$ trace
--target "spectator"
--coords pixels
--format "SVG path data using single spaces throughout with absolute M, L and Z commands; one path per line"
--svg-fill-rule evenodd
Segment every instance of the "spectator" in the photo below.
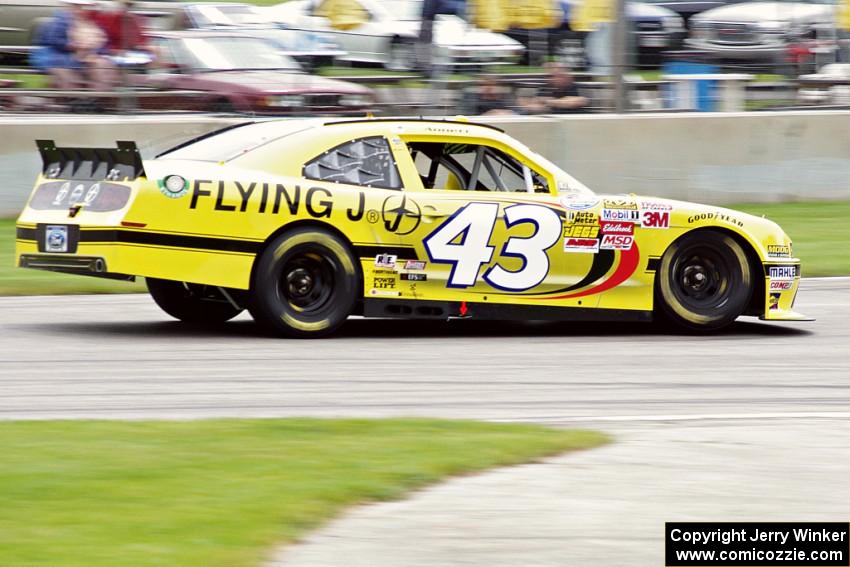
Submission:
M 116 0 L 113 9 L 100 11 L 96 13 L 94 18 L 96 22 L 106 34 L 106 51 L 113 62 L 120 67 L 141 67 L 153 61 L 153 52 L 147 41 L 145 26 L 143 17 L 131 11 L 133 0 Z
M 547 85 L 539 90 L 536 96 L 523 99 L 519 101 L 524 112 L 531 114 L 551 114 L 584 112 L 589 104 L 588 98 L 580 95 L 572 75 L 566 67 L 558 63 L 547 63 L 546 68 L 548 72 Z
M 475 110 L 475 115 L 507 115 L 514 114 L 512 109 L 516 104 L 508 92 L 492 77 L 483 77 L 479 85 Z
M 112 66 L 107 59 L 102 56 L 101 52 L 106 40 L 105 35 L 89 16 L 87 8 L 93 4 L 92 0 L 62 0 L 67 7 L 57 12 L 53 18 L 39 29 L 36 38 L 38 48 L 33 53 L 31 61 L 34 67 L 44 70 L 50 75 L 54 87 L 62 89 L 90 88 L 96 90 L 105 90 L 111 87 L 114 75 Z

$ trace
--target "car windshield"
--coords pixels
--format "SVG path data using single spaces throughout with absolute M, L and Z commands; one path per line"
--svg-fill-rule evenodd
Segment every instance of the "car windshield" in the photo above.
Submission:
M 251 6 L 240 4 L 230 4 L 218 6 L 202 4 L 189 7 L 193 14 L 193 18 L 199 26 L 214 26 L 218 25 L 233 26 L 239 26 L 263 24 L 268 24 L 267 20 Z
M 301 69 L 297 62 L 291 58 L 279 52 L 274 44 L 257 38 L 229 36 L 222 37 L 188 38 L 183 39 L 181 46 L 191 68 L 202 71 L 245 70 L 282 70 L 295 72 Z

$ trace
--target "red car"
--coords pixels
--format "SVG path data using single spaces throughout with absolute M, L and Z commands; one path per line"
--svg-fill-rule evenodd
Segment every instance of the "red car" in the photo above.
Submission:
M 139 86 L 171 90 L 202 91 L 205 95 L 150 99 L 140 98 L 142 107 L 157 105 L 161 110 L 164 106 L 174 109 L 278 115 L 298 114 L 303 112 L 333 114 L 362 114 L 374 103 L 374 93 L 368 88 L 348 82 L 306 74 L 294 59 L 280 52 L 274 44 L 266 40 L 230 32 L 160 32 L 149 35 L 159 57 L 147 74 L 135 78 Z

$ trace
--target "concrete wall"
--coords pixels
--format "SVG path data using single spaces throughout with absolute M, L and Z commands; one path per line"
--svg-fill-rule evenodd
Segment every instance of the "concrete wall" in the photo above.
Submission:
M 761 202 L 813 199 L 850 199 L 850 112 L 803 112 L 568 116 L 554 118 L 532 117 L 507 117 L 490 120 L 561 166 L 600 194 L 630 192 L 710 203 Z M 14 216 L 24 204 L 40 164 L 33 140 L 40 138 L 55 139 L 59 145 L 112 146 L 115 140 L 136 140 L 146 159 L 180 141 L 233 121 L 215 118 L 153 117 L 42 117 L 34 118 L 0 118 L 0 216 Z

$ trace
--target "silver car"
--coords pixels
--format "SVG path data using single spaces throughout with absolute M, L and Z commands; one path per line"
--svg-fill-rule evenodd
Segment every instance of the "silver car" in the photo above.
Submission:
M 358 16 L 352 24 L 336 29 L 321 10 L 322 2 L 315 0 L 291 0 L 270 8 L 274 19 L 290 28 L 316 32 L 339 44 L 348 54 L 344 59 L 357 62 L 376 63 L 393 70 L 410 70 L 415 64 L 415 43 L 419 33 L 422 7 L 422 0 L 351 0 L 352 9 Z M 434 23 L 432 61 L 437 66 L 455 67 L 515 63 L 525 50 L 522 44 L 504 35 L 479 29 L 457 16 L 439 15 Z
M 691 34 L 685 45 L 719 59 L 769 63 L 783 63 L 788 60 L 790 47 L 800 44 L 816 44 L 822 49 L 835 49 L 835 22 L 837 6 L 833 0 L 814 0 L 807 2 L 748 2 L 715 8 L 696 15 L 690 20 Z

